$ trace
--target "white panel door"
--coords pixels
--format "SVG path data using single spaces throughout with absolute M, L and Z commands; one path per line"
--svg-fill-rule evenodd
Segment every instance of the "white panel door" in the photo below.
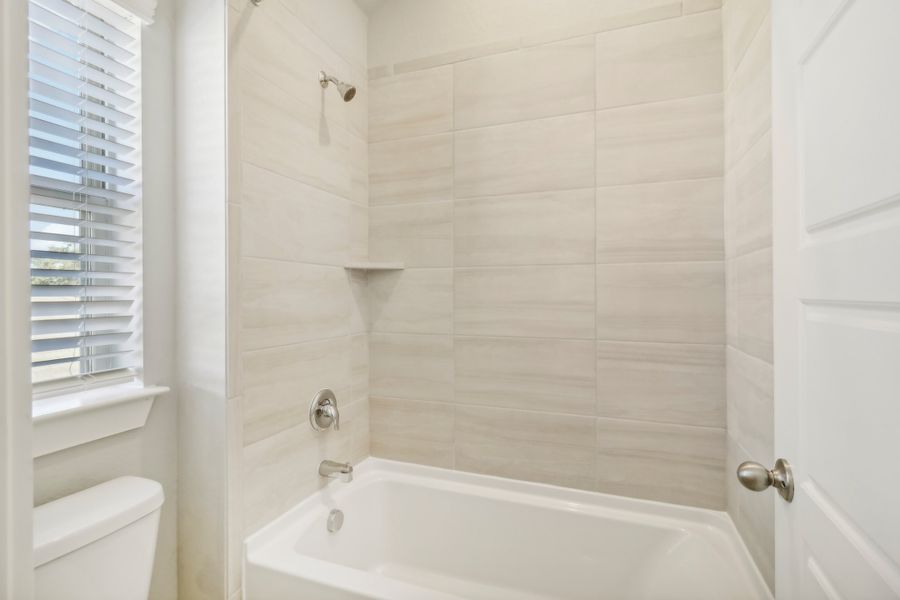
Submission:
M 881 600 L 900 598 L 900 0 L 776 0 L 773 4 L 773 109 L 775 255 L 775 453 L 791 462 L 797 483 L 793 503 L 776 499 L 776 595 L 782 599 Z

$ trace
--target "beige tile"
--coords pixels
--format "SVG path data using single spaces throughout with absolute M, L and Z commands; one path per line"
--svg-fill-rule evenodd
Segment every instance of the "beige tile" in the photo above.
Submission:
M 350 239 L 350 201 L 250 164 L 244 164 L 241 222 L 242 250 L 243 256 L 337 265 L 344 265 L 349 257 Z
M 562 265 L 553 267 L 539 266 L 456 269 L 454 291 L 454 333 L 464 335 L 482 335 L 592 339 L 594 323 L 594 291 L 593 267 L 588 265 Z
M 416 335 L 371 333 L 370 338 L 370 393 L 372 397 L 411 399 L 450 402 L 453 395 L 453 357 L 452 338 L 448 335 Z
M 370 373 L 369 362 L 369 348 L 368 333 L 354 334 L 350 337 L 349 360 L 351 401 L 366 401 L 369 396 L 369 377 Z
M 241 264 L 241 297 L 242 349 L 249 350 L 340 336 L 349 333 L 352 295 L 347 274 L 343 268 L 262 259 L 244 258 Z
M 683 0 L 683 12 L 685 15 L 718 9 L 722 7 L 723 0 Z
M 726 226 L 729 258 L 772 246 L 772 156 L 771 135 L 767 133 L 761 137 L 725 176 Z
M 456 198 L 593 187 L 594 182 L 592 145 L 594 141 L 593 124 L 594 118 L 592 112 L 456 132 L 455 137 L 455 162 L 454 177 Z
M 360 140 L 339 125 L 322 118 L 319 109 L 303 104 L 290 95 L 249 71 L 241 74 L 246 83 L 241 101 L 243 114 L 241 149 L 245 161 L 351 200 L 355 192 L 353 166 L 348 158 Z
M 727 364 L 728 432 L 759 462 L 766 464 L 773 464 L 775 459 L 773 434 L 774 424 L 773 385 L 773 370 L 772 365 L 746 354 L 739 350 L 729 347 L 727 351 Z
M 782 500 L 775 494 L 755 493 L 742 487 L 736 477 L 732 476 L 741 462 L 759 459 L 748 453 L 729 436 L 728 441 L 726 476 L 727 483 L 728 511 L 743 541 L 764 578 L 770 590 L 774 590 L 775 568 L 775 547 L 774 520 L 775 503 Z
M 767 18 L 762 25 L 726 89 L 725 96 L 725 164 L 729 166 L 734 165 L 771 127 L 772 81 L 771 58 L 771 26 Z
M 373 80 L 385 77 L 389 77 L 393 74 L 393 70 L 392 65 L 382 65 L 378 66 L 373 66 L 369 67 L 367 72 L 369 81 L 372 82 Z
M 453 142 L 450 133 L 369 144 L 369 206 L 415 202 L 429 202 L 451 200 L 453 196 Z
M 372 261 L 401 261 L 408 267 L 453 267 L 453 202 L 440 202 L 435 203 L 409 204 L 371 207 L 369 214 L 370 231 L 369 236 L 370 241 L 369 256 Z
M 719 344 L 724 342 L 725 317 L 723 264 L 719 262 L 657 264 L 597 265 L 597 339 L 616 341 L 650 341 Z
M 585 189 L 477 198 L 456 201 L 454 208 L 453 246 L 456 266 L 568 264 L 592 262 L 594 249 L 594 189 Z
M 487 474 L 586 489 L 592 489 L 595 481 L 595 430 L 594 419 L 590 417 L 471 406 L 457 406 L 455 425 L 456 446 L 455 461 L 457 469 Z
M 722 13 L 723 47 L 724 66 L 726 81 L 730 79 L 730 75 L 734 73 L 762 24 L 770 12 L 771 0 L 729 0 L 723 3 Z
M 349 363 L 350 337 L 338 338 L 257 351 L 245 352 L 241 356 L 244 376 L 243 431 L 244 445 L 251 444 L 286 429 L 308 423 L 308 404 L 319 390 L 329 387 L 335 391 L 340 405 L 351 402 Z
M 596 36 L 597 42 L 597 109 L 718 93 L 722 91 L 722 43 L 720 14 L 716 12 L 704 12 L 699 14 L 601 33 Z
M 443 65 L 448 65 L 462 61 L 514 50 L 520 46 L 519 38 L 502 40 L 418 58 L 394 64 L 394 73 L 401 73 L 411 72 Z
M 325 435 L 316 432 L 306 423 L 282 431 L 245 447 L 243 452 L 244 524 L 247 535 L 280 515 L 328 482 L 317 474 L 318 465 L 325 457 L 337 460 L 350 456 L 352 432 L 355 426 L 347 419 L 340 432 L 330 431 Z M 356 411 L 347 410 L 348 415 Z
M 368 286 L 370 300 L 369 305 L 372 331 L 379 332 L 406 333 L 450 333 L 452 324 L 453 298 L 453 270 L 448 268 L 432 269 L 419 268 L 380 273 L 370 276 Z
M 373 455 L 384 458 L 448 468 L 453 467 L 453 438 L 454 410 L 452 405 L 436 402 L 423 402 L 414 400 L 371 398 L 371 442 Z
M 349 261 L 354 262 L 360 261 L 364 262 L 368 260 L 369 254 L 369 209 L 365 206 L 355 203 L 350 203 L 349 226 L 349 235 L 350 239 L 349 250 Z
M 677 180 L 721 177 L 723 169 L 722 98 L 720 94 L 603 110 L 597 113 L 597 186 L 604 186 Z
M 454 338 L 455 374 L 455 399 L 457 403 L 532 410 L 537 411 L 578 414 L 594 414 L 595 381 L 594 342 L 586 340 L 560 340 L 548 339 L 461 337 Z
M 623 3 L 604 3 L 610 8 L 594 18 L 587 18 L 579 20 L 573 19 L 565 26 L 558 28 L 550 28 L 542 27 L 540 31 L 523 36 L 521 45 L 528 46 L 562 40 L 583 35 L 632 27 L 651 22 L 679 17 L 681 13 L 681 2 L 668 0 L 651 0 L 647 2 L 628 0 Z
M 716 178 L 601 188 L 597 190 L 597 263 L 665 262 L 674 261 L 711 261 L 723 259 L 723 179 Z
M 453 126 L 453 67 L 446 66 L 416 72 L 385 77 L 372 82 L 369 86 L 369 142 L 375 142 L 417 136 L 449 132 Z
M 773 362 L 773 310 L 772 253 L 771 249 L 763 249 L 734 259 L 735 276 L 734 337 L 728 341 L 733 346 L 768 363 Z
M 353 269 L 346 272 L 349 283 L 350 296 L 349 300 L 351 312 L 348 322 L 348 333 L 353 335 L 362 334 L 370 330 L 371 326 L 368 286 L 368 276 L 367 272 Z
M 725 424 L 725 369 L 724 346 L 717 345 L 658 343 L 607 342 L 599 341 L 597 345 L 597 415 L 604 417 L 723 428 Z
M 598 457 L 597 464 L 598 490 L 603 492 L 722 510 L 725 506 L 724 464 L 725 460 L 725 429 L 597 418 Z
M 558 43 L 535 46 L 458 63 L 453 68 L 453 95 L 454 125 L 456 129 L 465 129 L 594 110 L 594 40 L 592 35 Z
M 359 136 L 365 136 L 367 111 L 365 102 L 344 103 L 332 89 L 325 92 L 317 85 L 311 84 L 321 69 L 358 87 L 358 97 L 367 97 L 364 69 L 354 66 L 335 52 L 312 31 L 287 9 L 284 3 L 274 3 L 263 10 L 253 11 L 237 24 L 229 44 L 233 60 L 267 80 L 269 87 L 278 87 L 291 95 L 296 100 L 312 108 L 329 121 L 349 129 Z

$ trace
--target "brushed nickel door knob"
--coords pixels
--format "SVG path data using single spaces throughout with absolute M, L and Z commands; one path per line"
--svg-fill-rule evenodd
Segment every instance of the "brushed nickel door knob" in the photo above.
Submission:
M 737 469 L 737 477 L 743 486 L 753 491 L 763 491 L 770 487 L 774 487 L 782 498 L 788 502 L 792 502 L 794 490 L 793 478 L 790 464 L 785 459 L 778 459 L 773 469 L 769 470 L 761 464 L 753 461 L 747 461 L 740 464 Z

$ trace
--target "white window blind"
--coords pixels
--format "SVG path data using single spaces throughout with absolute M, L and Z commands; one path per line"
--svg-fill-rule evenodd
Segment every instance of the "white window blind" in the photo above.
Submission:
M 38 392 L 121 377 L 133 377 L 140 366 L 141 245 L 140 240 L 140 22 L 103 0 L 29 0 L 30 233 L 32 292 L 32 378 Z

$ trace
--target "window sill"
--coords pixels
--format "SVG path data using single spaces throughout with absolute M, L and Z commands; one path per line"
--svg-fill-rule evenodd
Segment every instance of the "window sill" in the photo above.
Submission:
M 34 401 L 32 410 L 33 426 L 33 458 L 38 457 L 127 431 L 139 428 L 145 424 L 155 397 L 168 392 L 169 388 L 162 386 L 146 386 L 130 383 L 74 392 Z

